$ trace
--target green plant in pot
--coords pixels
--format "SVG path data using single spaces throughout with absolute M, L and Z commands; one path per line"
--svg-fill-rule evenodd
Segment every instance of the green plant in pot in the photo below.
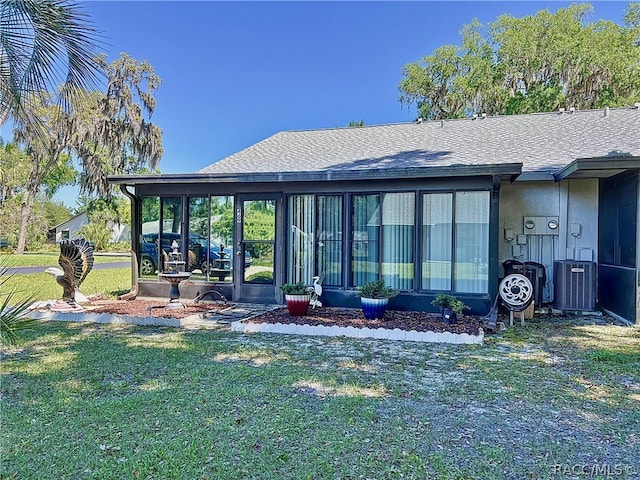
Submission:
M 369 281 L 362 286 L 358 286 L 355 294 L 361 298 L 361 303 L 364 315 L 368 319 L 383 318 L 388 302 L 389 298 L 395 297 L 399 292 L 391 288 L 385 284 L 383 279 Z
M 443 322 L 446 324 L 453 324 L 457 319 L 457 315 L 462 313 L 462 311 L 471 308 L 465 304 L 454 296 L 447 294 L 437 294 L 431 304 L 439 308 L 441 312 Z
M 288 311 L 293 316 L 303 316 L 307 314 L 313 288 L 308 286 L 303 282 L 299 282 L 295 283 L 285 283 L 280 287 L 283 292 L 284 293 Z

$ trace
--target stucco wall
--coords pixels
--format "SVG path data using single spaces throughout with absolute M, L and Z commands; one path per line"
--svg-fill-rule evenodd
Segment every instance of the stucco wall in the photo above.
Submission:
M 598 221 L 598 179 L 580 179 L 560 182 L 528 182 L 502 183 L 500 195 L 500 223 L 499 262 L 514 259 L 524 262 L 533 261 L 544 265 L 547 273 L 547 282 L 544 293 L 544 302 L 553 301 L 553 264 L 554 260 L 576 259 L 597 261 Z M 558 235 L 530 235 L 524 230 L 524 216 L 549 217 L 557 217 L 559 224 Z M 513 230 L 513 240 L 509 241 L 505 240 L 505 229 Z M 571 235 L 571 224 L 579 225 L 579 235 Z M 518 235 L 524 235 L 525 245 L 517 245 Z

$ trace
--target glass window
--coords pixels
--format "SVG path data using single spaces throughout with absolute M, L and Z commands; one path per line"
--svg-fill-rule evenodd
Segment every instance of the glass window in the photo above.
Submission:
M 352 222 L 353 226 L 352 249 L 352 286 L 359 286 L 371 280 L 382 278 L 386 284 L 396 289 L 407 290 L 413 289 L 414 264 L 415 212 L 415 193 L 390 193 L 353 196 L 353 211 Z
M 271 200 L 250 200 L 244 202 L 243 233 L 243 237 L 245 241 L 249 240 L 260 241 L 275 241 L 275 201 Z
M 234 200 L 232 196 L 210 196 L 210 213 L 209 260 L 211 267 L 209 271 L 210 279 L 217 281 L 233 282 L 233 259 L 234 213 Z M 249 266 L 249 259 L 245 258 L 245 269 Z
M 315 275 L 314 260 L 314 230 L 315 218 L 314 195 L 296 195 L 289 198 L 290 233 L 289 249 L 290 253 L 288 260 L 288 280 L 293 283 L 303 282 L 311 285 L 311 279 Z
M 208 240 L 209 218 L 209 201 L 208 197 L 190 197 L 188 201 L 189 214 L 188 215 L 188 224 L 189 238 L 186 262 L 186 270 L 192 272 L 192 279 L 199 279 L 206 278 L 210 262 L 207 248 Z
M 252 268 L 246 268 L 244 272 L 244 283 L 270 284 L 274 283 L 275 237 L 275 222 L 276 200 L 268 199 L 266 200 L 247 200 L 243 202 L 243 251 L 246 259 L 251 259 Z
M 182 228 L 182 197 L 169 197 L 167 198 L 161 198 L 161 211 L 162 215 L 161 224 L 159 258 L 159 270 L 164 271 L 168 270 L 166 263 L 170 259 L 168 254 L 172 251 L 172 247 L 174 240 L 178 245 L 178 251 L 185 255 L 183 247 Z
M 379 279 L 379 253 L 380 211 L 380 195 L 353 195 L 352 231 L 352 275 L 351 282 L 352 286 L 358 286 L 372 280 Z
M 450 291 L 452 282 L 451 268 L 452 260 L 452 239 L 453 195 L 449 193 L 423 194 L 422 243 L 422 289 Z
M 288 267 L 288 281 L 311 284 L 314 276 L 319 276 L 323 285 L 339 286 L 342 282 L 342 197 L 333 195 L 320 196 L 308 195 L 296 195 L 289 198 L 289 221 L 290 229 Z
M 343 245 L 342 234 L 343 212 L 343 197 L 335 195 L 317 196 L 317 274 L 321 277 L 322 285 L 334 286 L 338 286 L 342 285 L 342 257 Z
M 490 192 L 457 192 L 455 196 L 455 252 L 454 275 L 454 291 L 468 293 L 488 293 L 489 238 Z
M 141 277 L 156 276 L 158 268 L 158 253 L 157 249 L 158 239 L 158 233 L 160 230 L 160 199 L 156 196 L 141 198 L 141 233 L 140 244 L 139 273 Z
M 182 197 L 170 197 L 168 198 L 161 198 L 162 208 L 162 231 L 163 237 L 167 234 L 181 234 L 182 208 Z M 172 235 L 167 235 L 167 237 L 172 237 Z
M 164 263 L 172 249 L 173 241 L 177 242 L 185 264 L 185 270 L 191 271 L 193 279 L 232 282 L 233 258 L 231 246 L 233 241 L 234 215 L 234 202 L 232 196 L 204 196 L 186 198 L 189 239 L 185 239 L 182 231 L 183 197 L 142 197 L 141 202 L 142 232 L 140 244 L 140 276 L 153 276 L 164 268 Z M 247 255 L 249 265 L 251 257 Z
M 414 268 L 415 204 L 415 193 L 387 193 L 382 195 L 382 240 L 382 277 L 387 285 L 395 289 L 404 290 L 413 290 Z

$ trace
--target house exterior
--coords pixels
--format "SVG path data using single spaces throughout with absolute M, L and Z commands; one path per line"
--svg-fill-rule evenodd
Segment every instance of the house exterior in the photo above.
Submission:
M 283 282 L 310 281 L 315 274 L 321 276 L 324 289 L 322 300 L 325 305 L 358 306 L 354 288 L 370 279 L 381 278 L 401 293 L 389 303 L 392 309 L 434 310 L 430 303 L 436 293 L 451 293 L 471 306 L 471 313 L 486 314 L 495 300 L 506 262 L 530 262 L 540 279 L 535 286 L 540 301 L 566 309 L 587 310 L 597 305 L 633 323 L 639 319 L 638 197 L 640 162 L 640 107 L 475 118 L 321 130 L 280 132 L 195 173 L 109 177 L 133 200 L 132 236 L 140 265 L 147 265 L 138 282 L 140 294 L 166 296 L 169 286 L 159 281 L 155 272 L 161 268 L 143 231 L 156 230 L 160 236 L 179 233 L 184 257 L 196 257 L 197 242 L 219 246 L 221 254 L 193 269 L 191 279 L 180 287 L 186 297 L 213 290 L 235 301 L 282 303 L 279 287 Z
M 89 222 L 86 212 L 82 212 L 73 216 L 67 220 L 53 227 L 49 231 L 49 240 L 59 244 L 63 240 L 70 239 L 74 239 L 78 237 L 78 233 L 84 225 L 88 224 Z
M 89 224 L 89 219 L 86 212 L 82 212 L 73 216 L 64 222 L 51 228 L 48 234 L 49 241 L 59 243 L 63 240 L 68 239 L 75 239 L 81 236 L 79 233 L 83 226 Z M 112 232 L 110 243 L 131 241 L 129 225 L 117 224 L 112 222 L 108 225 Z

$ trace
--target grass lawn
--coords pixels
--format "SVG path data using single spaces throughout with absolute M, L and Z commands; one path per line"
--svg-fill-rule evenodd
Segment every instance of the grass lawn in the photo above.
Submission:
M 622 472 L 614 478 L 639 478 L 640 464 L 640 329 L 611 326 L 581 326 L 535 321 L 488 338 L 483 346 L 457 346 L 339 338 L 236 334 L 225 330 L 193 331 L 147 327 L 51 323 L 39 323 L 19 347 L 2 353 L 0 477 L 26 479 L 402 479 L 506 479 L 609 478 L 602 472 Z
M 16 274 L 6 279 L 1 292 L 15 291 L 11 304 L 24 298 L 32 296 L 33 300 L 42 300 L 59 299 L 62 295 L 62 287 L 57 284 L 54 278 L 50 274 L 42 272 L 29 274 Z M 131 268 L 120 268 L 118 269 L 96 269 L 92 270 L 81 285 L 80 290 L 83 294 L 88 295 L 102 293 L 110 297 L 115 297 L 131 290 Z
M 55 253 L 26 253 L 22 255 L 9 254 L 5 253 L 0 253 L 0 266 L 7 267 L 21 267 L 42 266 L 45 268 L 52 266 L 58 266 L 58 260 L 61 253 L 57 252 Z M 130 257 L 126 256 L 96 255 L 94 257 L 94 263 L 100 263 L 123 262 L 130 261 Z

